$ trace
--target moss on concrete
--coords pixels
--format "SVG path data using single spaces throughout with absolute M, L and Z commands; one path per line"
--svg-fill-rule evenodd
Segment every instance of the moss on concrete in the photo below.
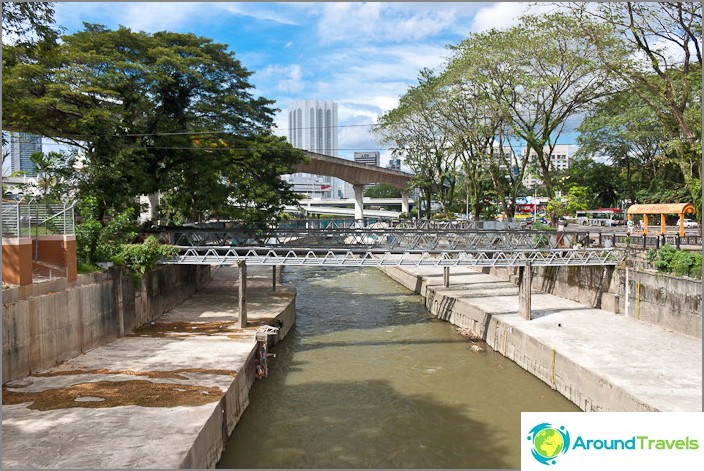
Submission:
M 134 380 L 130 381 L 103 381 L 79 383 L 62 388 L 51 389 L 37 392 L 19 392 L 3 387 L 2 394 L 2 404 L 7 405 L 31 402 L 28 408 L 43 411 L 78 407 L 85 408 L 108 408 L 120 406 L 163 407 L 190 406 L 198 406 L 218 401 L 223 395 L 222 391 L 216 387 L 170 383 L 155 383 L 144 380 Z M 82 397 L 90 400 L 81 401 Z

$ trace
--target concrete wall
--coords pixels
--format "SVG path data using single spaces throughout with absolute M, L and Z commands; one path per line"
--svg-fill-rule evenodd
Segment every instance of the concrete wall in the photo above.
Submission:
M 151 321 L 183 300 L 210 281 L 210 266 L 163 266 L 145 275 L 140 286 L 136 286 L 130 276 L 122 268 L 111 268 L 109 273 L 81 275 L 74 286 L 68 287 L 65 279 L 27 286 L 14 287 L 3 291 L 3 359 L 3 383 L 50 367 L 104 343 L 131 332 L 135 327 Z
M 401 268 L 381 266 L 380 270 L 404 286 L 424 296 L 427 309 L 438 318 L 462 328 L 468 328 L 480 334 L 490 347 L 513 361 L 518 365 L 558 391 L 584 411 L 653 411 L 653 407 L 645 404 L 632 394 L 619 386 L 605 380 L 597 374 L 518 329 L 502 321 L 500 316 L 488 314 L 479 306 L 469 303 L 435 289 L 437 285 L 429 287 L 425 278 L 407 272 Z
M 702 281 L 693 279 L 673 276 L 646 269 L 629 269 L 628 312 L 626 312 L 626 269 L 621 267 L 535 267 L 534 271 L 532 287 L 537 290 L 575 301 L 585 305 L 632 317 L 678 332 L 702 339 Z M 488 273 L 517 283 L 517 269 L 507 268 L 492 268 Z
M 190 450 L 181 464 L 181 469 L 211 469 L 215 468 L 227 444 L 229 438 L 249 403 L 249 393 L 255 380 L 255 359 L 259 346 L 254 342 L 251 351 L 241 369 L 220 401 L 214 412 L 203 427 Z M 271 337 L 272 345 L 283 339 L 293 327 L 296 319 L 295 295 L 284 310 L 276 316 L 273 324 L 280 327 L 277 338 Z

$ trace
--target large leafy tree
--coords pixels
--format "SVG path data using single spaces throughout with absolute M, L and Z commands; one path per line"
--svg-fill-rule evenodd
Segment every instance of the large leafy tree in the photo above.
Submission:
M 606 73 L 593 59 L 593 46 L 575 37 L 576 21 L 567 14 L 555 13 L 538 17 L 525 16 L 517 26 L 504 31 L 495 30 L 474 34 L 454 48 L 455 52 L 454 61 L 470 65 L 473 71 L 472 78 L 488 90 L 489 96 L 510 112 L 512 133 L 522 140 L 535 157 L 537 170 L 549 195 L 554 195 L 554 169 L 551 163 L 550 156 L 568 119 L 586 110 L 595 101 L 607 93 Z
M 2 2 L 2 20 L 3 42 L 26 46 L 36 44 L 37 41 L 46 42 L 54 42 L 58 35 L 58 31 L 54 24 L 54 12 L 53 3 L 49 2 Z
M 611 73 L 621 88 L 632 90 L 654 112 L 660 126 L 668 135 L 667 146 L 670 154 L 679 167 L 685 182 L 701 214 L 701 153 L 701 85 L 702 63 L 701 43 L 702 27 L 702 6 L 700 2 L 607 2 L 592 6 L 580 3 L 566 3 L 577 19 L 578 31 L 595 49 L 595 57 L 603 68 Z
M 478 219 L 486 200 L 485 195 L 488 189 L 494 188 L 505 215 L 510 218 L 514 215 L 516 198 L 520 189 L 527 163 L 527 154 L 515 153 L 511 141 L 510 110 L 493 97 L 491 88 L 483 78 L 482 71 L 476 68 L 473 59 L 462 54 L 451 60 L 442 77 L 448 83 L 443 90 L 443 103 L 441 107 L 457 152 L 462 163 L 468 201 L 472 204 L 474 217 Z
M 135 196 L 159 191 L 166 194 L 171 209 L 188 219 L 198 220 L 217 212 L 230 213 L 233 195 L 249 194 L 260 199 L 247 205 L 264 210 L 256 213 L 268 215 L 270 209 L 296 200 L 289 189 L 272 176 L 271 172 L 288 173 L 291 165 L 303 158 L 301 153 L 271 136 L 273 102 L 249 93 L 252 86 L 248 80 L 252 73 L 243 67 L 226 46 L 195 35 L 166 32 L 147 34 L 122 27 L 113 31 L 100 25 L 86 24 L 83 31 L 64 37 L 61 44 L 33 61 L 27 61 L 11 46 L 3 56 L 3 114 L 5 127 L 41 134 L 82 148 L 85 153 L 83 193 L 96 196 L 101 215 L 109 208 L 120 209 L 131 205 Z M 263 186 L 257 193 L 252 188 L 254 184 Z
M 654 188 L 671 183 L 662 169 L 667 160 L 666 153 L 668 137 L 652 111 L 636 94 L 629 90 L 625 90 L 616 93 L 600 103 L 587 115 L 578 128 L 579 133 L 577 140 L 579 147 L 577 158 L 596 156 L 608 158 L 611 166 L 623 174 L 622 196 L 632 202 L 637 202 L 636 193 L 639 188 Z
M 441 110 L 441 101 L 438 94 L 438 88 L 441 84 L 439 79 L 431 70 L 423 69 L 419 76 L 417 85 L 412 87 L 402 96 L 398 107 L 382 115 L 372 130 L 383 143 L 394 143 L 394 152 L 404 156 L 405 162 L 415 173 L 410 184 L 422 191 L 429 220 L 432 197 L 437 194 L 444 212 L 448 212 L 451 206 L 458 174 L 456 170 L 457 155 L 453 148 L 446 121 Z

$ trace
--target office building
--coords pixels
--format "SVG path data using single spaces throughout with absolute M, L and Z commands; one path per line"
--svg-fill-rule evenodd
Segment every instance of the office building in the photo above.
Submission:
M 380 151 L 373 151 L 371 152 L 354 152 L 354 161 L 360 163 L 376 166 L 380 165 Z
M 317 100 L 299 100 L 290 103 L 288 111 L 288 139 L 290 144 L 297 148 L 332 156 L 337 156 L 338 144 L 338 125 L 337 104 L 333 102 Z M 341 197 L 342 193 L 339 180 L 329 176 L 314 175 L 302 173 L 281 176 L 286 181 L 292 185 L 294 192 L 306 195 L 311 198 L 329 199 Z
M 34 163 L 31 159 L 31 155 L 37 152 L 42 152 L 42 136 L 19 132 L 10 132 L 10 150 L 11 172 L 22 172 L 29 176 L 37 176 L 36 168 Z
M 394 170 L 400 171 L 401 169 L 401 159 L 396 157 L 392 157 L 389 162 L 387 168 Z
M 555 145 L 550 156 L 550 163 L 552 170 L 559 171 L 566 171 L 570 166 L 570 158 L 569 145 L 562 144 L 560 145 Z M 522 182 L 526 188 L 532 188 L 543 181 L 538 176 L 529 174 L 527 171 Z M 529 164 L 536 163 L 537 155 L 534 150 L 530 150 L 529 158 L 528 160 Z M 544 152 L 548 152 L 549 148 L 545 146 Z M 524 153 L 528 150 L 525 148 Z

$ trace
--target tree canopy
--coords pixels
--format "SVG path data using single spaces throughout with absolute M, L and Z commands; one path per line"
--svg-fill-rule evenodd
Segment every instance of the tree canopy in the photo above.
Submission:
M 166 209 L 176 219 L 200 220 L 209 217 L 225 216 L 270 217 L 275 209 L 295 201 L 295 195 L 276 176 L 290 171 L 290 167 L 303 159 L 303 154 L 269 132 L 273 122 L 273 101 L 252 95 L 249 79 L 253 72 L 244 68 L 227 46 L 202 37 L 165 31 L 149 34 L 122 27 L 112 31 L 98 24 L 85 24 L 82 31 L 62 37 L 62 41 L 51 50 L 26 61 L 19 47 L 11 46 L 3 50 L 3 124 L 6 129 L 36 133 L 81 148 L 85 155 L 80 191 L 96 196 L 100 209 L 129 207 L 137 195 L 161 192 L 165 195 Z

